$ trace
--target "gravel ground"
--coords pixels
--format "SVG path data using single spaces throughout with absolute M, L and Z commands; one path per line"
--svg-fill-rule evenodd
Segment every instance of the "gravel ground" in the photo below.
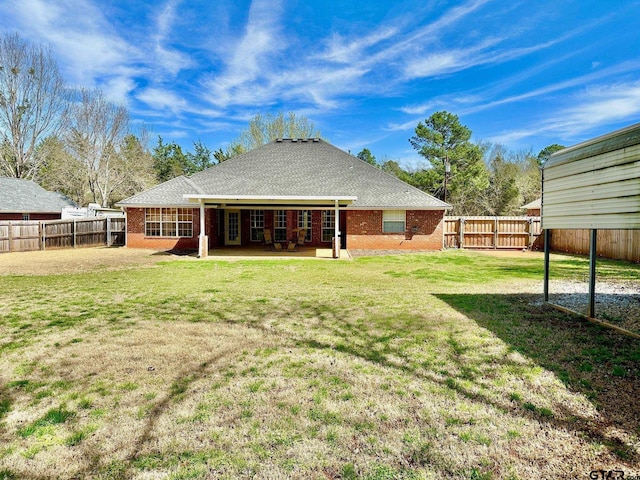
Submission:
M 595 310 L 595 317 L 636 333 L 640 333 L 640 285 L 634 282 L 612 282 L 596 281 Z M 551 281 L 549 287 L 549 298 L 551 302 L 585 315 L 588 313 L 588 287 L 588 282 L 565 281 Z

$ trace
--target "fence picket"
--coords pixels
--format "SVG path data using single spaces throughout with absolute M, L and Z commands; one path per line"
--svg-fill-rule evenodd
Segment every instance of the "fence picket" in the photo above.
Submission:
M 100 218 L 41 221 L 0 222 L 0 252 L 44 250 L 54 248 L 67 248 L 104 245 L 125 245 L 125 218 L 116 218 L 102 217 Z

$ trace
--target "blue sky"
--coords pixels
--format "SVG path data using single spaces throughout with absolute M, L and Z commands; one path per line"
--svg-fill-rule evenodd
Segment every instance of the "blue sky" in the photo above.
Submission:
M 15 32 L 32 41 L 49 44 L 69 85 L 101 88 L 108 97 L 127 106 L 136 125 L 144 124 L 157 139 L 157 134 L 190 150 L 197 139 L 213 150 L 226 147 L 257 113 L 294 112 L 308 117 L 332 144 L 355 153 L 368 147 L 378 159 L 393 159 L 405 166 L 420 165 L 420 157 L 408 142 L 418 122 L 440 109 L 455 113 L 473 132 L 473 140 L 498 142 L 513 150 L 539 150 L 552 143 L 571 145 L 640 121 L 640 1 L 606 0 L 472 0 L 468 1 L 312 0 L 194 1 L 0 0 L 0 32 Z

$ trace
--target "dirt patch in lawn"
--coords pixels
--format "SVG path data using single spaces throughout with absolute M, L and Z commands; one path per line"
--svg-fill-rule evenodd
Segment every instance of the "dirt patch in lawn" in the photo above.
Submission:
M 26 275 L 33 276 L 78 273 L 100 270 L 110 271 L 142 266 L 152 266 L 161 261 L 180 259 L 193 260 L 193 258 L 175 255 L 167 252 L 163 252 L 146 249 L 137 249 L 117 247 L 95 247 L 91 248 L 67 249 L 43 251 L 0 253 L 0 276 L 11 275 Z

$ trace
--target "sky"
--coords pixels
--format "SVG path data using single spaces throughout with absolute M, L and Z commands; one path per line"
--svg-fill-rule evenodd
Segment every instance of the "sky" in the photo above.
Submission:
M 573 145 L 640 121 L 640 0 L 471 0 L 467 1 L 319 0 L 0 0 L 0 34 L 15 32 L 32 42 L 49 45 L 64 77 L 70 86 L 101 89 L 110 100 L 127 105 L 134 128 L 143 127 L 152 133 L 151 148 L 161 135 L 165 143 L 174 141 L 190 152 L 197 140 L 213 150 L 224 148 L 239 135 L 254 115 L 293 112 L 307 117 L 330 143 L 355 154 L 367 147 L 378 160 L 395 160 L 408 169 L 423 165 L 423 160 L 408 142 L 418 123 L 441 109 L 456 114 L 473 133 L 472 141 L 500 143 L 512 151 L 539 151 L 550 144 Z

